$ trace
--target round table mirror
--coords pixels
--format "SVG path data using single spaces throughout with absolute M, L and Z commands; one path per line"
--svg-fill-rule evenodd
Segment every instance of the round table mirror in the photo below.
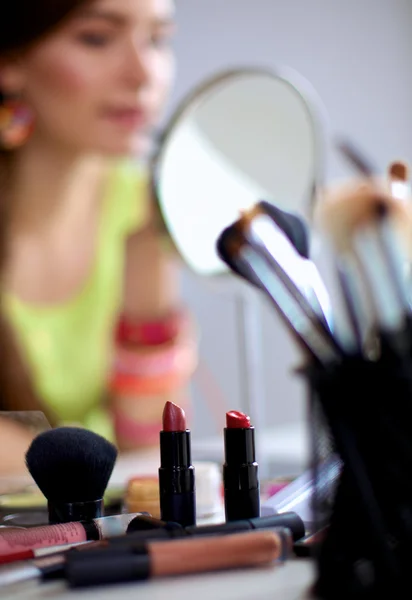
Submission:
M 323 159 L 323 109 L 310 85 L 293 71 L 285 75 L 272 71 L 254 68 L 233 70 L 221 73 L 201 85 L 178 106 L 165 131 L 153 164 L 153 180 L 155 192 L 164 223 L 179 253 L 187 265 L 198 274 L 208 276 L 226 272 L 227 268 L 216 254 L 215 243 L 221 231 L 239 217 L 240 212 L 263 199 L 273 202 L 282 208 L 308 218 L 317 188 L 320 182 Z

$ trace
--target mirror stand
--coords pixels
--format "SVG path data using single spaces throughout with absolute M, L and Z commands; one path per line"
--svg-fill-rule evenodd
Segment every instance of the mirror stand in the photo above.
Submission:
M 240 386 L 243 397 L 242 405 L 249 416 L 255 428 L 256 442 L 256 454 L 259 464 L 260 478 L 265 480 L 269 475 L 269 464 L 262 443 L 262 434 L 267 426 L 266 411 L 266 398 L 263 345 L 263 329 L 260 299 L 257 291 L 250 287 L 243 287 L 235 293 L 235 300 L 237 305 L 239 336 L 240 375 L 241 379 Z

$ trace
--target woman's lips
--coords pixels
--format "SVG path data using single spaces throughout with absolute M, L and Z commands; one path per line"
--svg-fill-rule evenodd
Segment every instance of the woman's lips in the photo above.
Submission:
M 141 109 L 133 109 L 123 108 L 121 109 L 109 109 L 104 112 L 104 117 L 110 121 L 120 126 L 131 129 L 142 128 L 147 128 L 150 123 L 147 112 Z

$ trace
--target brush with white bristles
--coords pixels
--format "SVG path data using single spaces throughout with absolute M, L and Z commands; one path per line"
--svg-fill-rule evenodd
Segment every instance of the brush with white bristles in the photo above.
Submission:
M 342 476 L 334 498 L 334 505 L 325 542 L 320 548 L 318 590 L 323 597 L 380 597 L 384 589 L 390 592 L 409 580 L 412 533 L 412 487 L 409 476 L 412 466 L 411 424 L 412 418 L 412 313 L 405 267 L 412 258 L 412 207 L 391 186 L 391 179 L 378 178 L 376 169 L 351 145 L 341 145 L 340 149 L 354 166 L 359 179 L 328 190 L 315 207 L 315 222 L 331 244 L 338 268 L 343 296 L 355 322 L 360 325 L 357 350 L 364 356 L 346 356 L 336 370 L 327 369 L 314 378 L 314 386 L 333 439 L 331 447 L 337 450 L 342 461 Z M 379 352 L 373 354 L 363 345 L 370 325 Z M 354 547 L 351 532 L 354 521 L 357 525 L 358 542 Z M 359 569 L 359 564 L 367 565 L 368 576 L 364 578 Z
M 410 205 L 394 197 L 377 177 L 371 176 L 367 178 L 353 181 L 329 190 L 315 208 L 315 221 L 333 246 L 347 306 L 354 320 L 361 324 L 362 334 L 359 344 L 364 343 L 370 324 L 367 319 L 372 315 L 374 324 L 380 330 L 394 330 L 401 325 L 402 321 L 409 309 L 406 275 L 406 268 L 412 256 L 412 209 Z
M 398 160 L 390 163 L 387 170 L 388 182 L 390 192 L 393 197 L 404 202 L 411 202 L 412 198 L 412 194 L 410 178 L 410 172 L 408 164 L 404 161 Z
M 412 259 L 412 209 L 392 193 L 392 188 L 391 184 L 395 181 L 406 181 L 409 175 L 407 165 L 399 161 L 394 161 L 388 168 L 388 181 L 378 176 L 376 170 L 364 156 L 351 144 L 341 142 L 338 146 L 340 150 L 358 171 L 359 177 L 351 181 L 329 187 L 315 207 L 314 214 L 314 219 L 333 242 L 336 249 L 340 252 L 351 251 L 352 246 L 350 237 L 354 230 L 370 222 L 375 216 L 375 210 L 378 203 L 384 207 L 395 233 L 403 245 L 408 258 Z
M 374 217 L 377 203 L 384 205 L 388 212 L 388 217 L 397 235 L 404 245 L 407 256 L 412 259 L 412 212 L 410 207 L 387 193 L 379 183 L 373 180 L 355 180 L 329 188 L 315 207 L 314 216 L 315 222 L 331 241 L 338 252 L 352 252 L 351 236 L 355 230 L 369 223 Z
M 283 230 L 271 219 L 262 206 L 255 206 L 222 232 L 217 241 L 217 250 L 220 257 L 233 271 L 261 289 L 275 306 L 283 319 L 292 331 L 294 335 L 315 359 L 325 364 L 340 359 L 343 351 L 339 343 L 334 337 L 329 327 L 318 298 L 314 292 L 309 277 L 310 273 L 306 269 L 305 259 L 299 253 Z

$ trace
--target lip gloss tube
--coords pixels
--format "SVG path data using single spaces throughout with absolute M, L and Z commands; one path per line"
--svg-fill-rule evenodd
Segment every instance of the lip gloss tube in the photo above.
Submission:
M 137 547 L 108 549 L 86 552 L 82 555 L 74 553 L 67 556 L 65 573 L 69 587 L 74 588 L 123 583 L 160 577 L 183 575 L 221 570 L 268 566 L 277 561 L 285 561 L 291 553 L 291 539 L 288 531 L 257 531 L 226 536 L 213 536 L 208 538 L 150 542 L 146 544 L 138 544 Z
M 141 513 L 133 513 L 131 514 L 123 514 L 99 518 L 90 521 L 65 523 L 22 529 L 5 530 L 0 532 L 0 557 L 9 554 L 53 546 L 79 543 L 96 540 L 100 540 L 126 533 L 129 523 Z
M 223 469 L 225 513 L 227 521 L 236 521 L 255 518 L 260 516 L 260 490 L 258 472 L 258 465 L 256 461 L 254 427 L 250 425 L 250 418 L 243 413 L 236 411 L 231 411 L 226 414 L 226 426 L 224 433 L 225 462 Z
M 186 417 L 182 408 L 171 402 L 166 402 L 163 414 L 163 429 L 160 433 L 160 444 L 161 462 L 159 470 L 159 485 L 161 520 L 176 522 L 185 527 L 196 524 L 195 491 L 195 471 L 191 461 L 191 454 L 190 431 L 186 426 Z

